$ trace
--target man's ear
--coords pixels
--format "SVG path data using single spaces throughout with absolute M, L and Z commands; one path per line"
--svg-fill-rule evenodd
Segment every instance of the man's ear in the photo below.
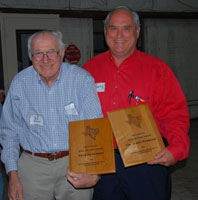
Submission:
M 106 36 L 107 31 L 105 27 L 104 29 L 104 35 L 106 38 Z
M 62 61 L 65 55 L 65 48 L 64 48 L 61 53 L 61 55 Z
M 141 28 L 139 27 L 136 31 L 137 35 L 137 40 L 139 37 Z

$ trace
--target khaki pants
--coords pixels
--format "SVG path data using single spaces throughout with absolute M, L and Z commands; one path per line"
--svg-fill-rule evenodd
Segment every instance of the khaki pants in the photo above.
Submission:
M 23 152 L 19 160 L 18 166 L 18 170 L 19 178 L 23 187 L 23 194 L 24 200 L 55 200 L 53 199 L 60 200 L 92 200 L 93 189 L 76 189 L 67 181 L 66 176 L 66 172 L 68 167 L 69 157 L 67 156 L 56 160 L 50 161 L 46 158 L 42 158 L 27 154 L 27 153 Z

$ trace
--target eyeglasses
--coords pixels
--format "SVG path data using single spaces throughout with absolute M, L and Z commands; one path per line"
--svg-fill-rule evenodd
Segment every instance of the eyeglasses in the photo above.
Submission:
M 45 54 L 49 59 L 55 59 L 57 56 L 59 52 L 59 50 L 50 50 L 46 52 L 43 52 L 37 51 L 32 54 L 32 55 L 34 58 L 39 60 L 43 58 Z

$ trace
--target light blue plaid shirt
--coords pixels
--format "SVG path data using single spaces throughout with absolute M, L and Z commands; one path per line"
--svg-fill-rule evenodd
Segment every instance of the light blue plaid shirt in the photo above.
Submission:
M 68 126 L 68 121 L 74 121 L 93 118 L 98 118 L 102 117 L 102 111 L 96 91 L 94 81 L 90 74 L 81 68 L 77 66 L 66 63 L 62 63 L 59 76 L 51 88 L 47 87 L 33 67 L 31 66 L 16 75 L 12 82 L 4 104 L 0 125 L 0 140 L 3 147 L 2 154 L 2 160 L 5 165 L 7 173 L 10 171 L 17 170 L 17 164 L 19 156 L 19 143 L 23 149 L 36 153 L 49 153 L 67 150 L 69 149 Z

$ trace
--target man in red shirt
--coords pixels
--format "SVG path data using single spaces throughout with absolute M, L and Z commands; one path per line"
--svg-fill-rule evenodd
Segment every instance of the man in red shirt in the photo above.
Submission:
M 146 103 L 150 105 L 153 114 L 161 135 L 166 143 L 166 148 L 158 153 L 153 161 L 147 163 L 126 168 L 123 165 L 119 152 L 115 152 L 116 166 L 116 174 L 102 175 L 101 180 L 95 185 L 93 200 L 122 200 L 126 199 L 137 200 L 168 200 L 171 196 L 171 181 L 168 167 L 174 164 L 178 161 L 187 158 L 189 151 L 189 147 L 190 143 L 188 135 L 189 125 L 189 117 L 186 99 L 176 78 L 168 66 L 161 60 L 153 56 L 141 52 L 136 49 L 136 45 L 140 30 L 140 24 L 138 14 L 125 7 L 119 7 L 109 13 L 105 21 L 104 33 L 109 50 L 93 58 L 86 63 L 84 67 L 94 77 L 104 116 L 106 116 L 107 111 L 119 109 Z

